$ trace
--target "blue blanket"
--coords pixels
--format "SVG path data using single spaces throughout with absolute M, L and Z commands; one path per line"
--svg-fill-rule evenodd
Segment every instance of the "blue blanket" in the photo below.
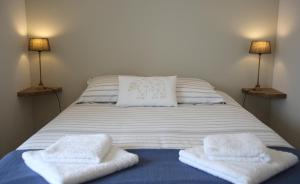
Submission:
M 223 184 L 227 184 L 228 182 L 186 165 L 178 161 L 178 150 L 128 150 L 139 155 L 140 160 L 139 164 L 133 167 L 113 174 L 90 182 L 88 183 L 97 184 L 164 184 L 197 184 L 202 183 Z M 14 151 L 5 156 L 0 162 L 0 184 L 40 184 L 47 183 L 44 179 L 27 167 L 24 163 L 21 157 L 23 151 Z M 300 184 L 300 164 L 297 165 L 266 181 L 267 184 Z M 290 152 L 296 154 L 300 159 L 300 151 L 288 148 L 276 148 L 276 149 Z

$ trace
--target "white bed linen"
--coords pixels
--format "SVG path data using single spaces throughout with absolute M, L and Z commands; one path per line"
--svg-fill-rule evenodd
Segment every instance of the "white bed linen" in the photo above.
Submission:
M 224 93 L 218 92 L 224 97 L 226 104 L 203 105 L 205 104 L 194 105 L 188 104 L 178 105 L 178 107 L 134 107 L 124 108 L 116 107 L 115 104 L 73 104 L 53 120 L 31 137 L 18 148 L 19 150 L 30 149 L 44 149 L 66 134 L 86 134 L 105 133 L 112 136 L 114 144 L 122 148 L 129 149 L 149 148 L 162 149 L 183 149 L 198 145 L 202 145 L 203 138 L 208 135 L 215 134 L 251 132 L 257 136 L 268 146 L 278 146 L 291 147 L 285 140 L 243 108 L 229 96 Z

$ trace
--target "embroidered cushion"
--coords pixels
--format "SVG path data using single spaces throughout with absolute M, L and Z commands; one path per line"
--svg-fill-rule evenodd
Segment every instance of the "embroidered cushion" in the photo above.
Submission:
M 117 106 L 125 107 L 134 106 L 177 106 L 176 89 L 176 76 L 162 77 L 147 77 L 125 76 L 119 76 L 119 93 L 118 97 Z

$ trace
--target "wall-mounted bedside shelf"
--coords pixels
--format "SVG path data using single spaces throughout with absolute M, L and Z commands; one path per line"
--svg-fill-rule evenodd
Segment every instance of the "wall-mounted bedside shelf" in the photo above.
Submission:
M 242 88 L 242 92 L 247 95 L 256 96 L 267 98 L 278 99 L 282 99 L 287 98 L 287 96 L 286 94 L 279 91 L 275 89 L 271 88 L 260 88 L 256 89 L 250 88 Z
M 35 96 L 46 95 L 58 93 L 62 91 L 62 88 L 60 87 L 30 87 L 28 88 L 20 91 L 16 94 L 20 97 L 31 96 Z
M 60 112 L 61 112 L 61 105 L 60 100 L 58 94 L 58 93 L 62 92 L 62 87 L 45 87 L 37 86 L 35 87 L 30 87 L 20 91 L 16 94 L 20 97 L 31 97 L 35 96 L 50 95 L 52 94 L 56 96 Z
M 271 88 L 255 88 L 257 89 L 251 88 L 242 88 L 242 91 L 245 96 L 244 95 L 243 106 L 244 106 L 246 99 L 247 95 L 261 97 L 271 99 L 283 99 L 287 98 L 287 94 L 281 92 L 275 89 Z

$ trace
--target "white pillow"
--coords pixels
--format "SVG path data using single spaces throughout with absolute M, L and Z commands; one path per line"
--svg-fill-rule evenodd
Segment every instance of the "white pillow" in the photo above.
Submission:
M 88 86 L 87 88 L 78 99 L 77 103 L 107 103 L 116 102 L 118 98 L 118 76 L 116 75 L 108 75 L 106 76 L 101 76 L 89 79 L 87 82 Z
M 176 89 L 177 101 L 178 103 L 197 104 L 209 104 L 224 103 L 225 101 L 222 96 L 215 91 L 213 86 L 206 81 L 201 79 L 193 78 L 177 78 Z M 106 76 L 100 76 L 92 78 L 87 81 L 88 85 L 87 89 L 83 93 L 78 100 L 77 103 L 113 103 L 117 102 L 118 97 L 118 93 L 119 83 L 117 75 L 108 75 Z
M 103 83 L 105 83 L 110 85 L 114 87 L 114 89 L 118 89 L 118 75 L 104 75 L 102 76 L 98 76 L 91 78 L 87 81 L 87 85 L 90 86 L 94 86 L 103 85 Z
M 176 76 L 162 77 L 146 77 L 124 76 L 119 76 L 119 94 L 118 99 L 117 106 L 123 107 L 136 106 L 177 106 L 176 91 Z
M 225 101 L 223 97 L 215 91 L 213 90 L 209 91 L 198 91 L 193 93 L 183 92 L 177 92 L 177 97 L 178 103 L 189 104 L 218 104 L 225 103 Z
M 177 83 L 177 91 L 176 89 L 177 95 L 177 99 L 178 103 L 193 104 L 216 104 L 223 103 L 225 102 L 222 96 L 218 94 L 215 90 L 213 86 L 206 81 L 201 79 L 193 78 L 178 78 Z
M 177 86 L 176 90 L 177 100 L 178 103 L 193 104 L 214 104 L 223 103 L 225 102 L 222 96 L 218 94 L 215 90 L 213 86 L 206 81 L 201 79 L 193 78 L 178 78 L 177 81 Z

